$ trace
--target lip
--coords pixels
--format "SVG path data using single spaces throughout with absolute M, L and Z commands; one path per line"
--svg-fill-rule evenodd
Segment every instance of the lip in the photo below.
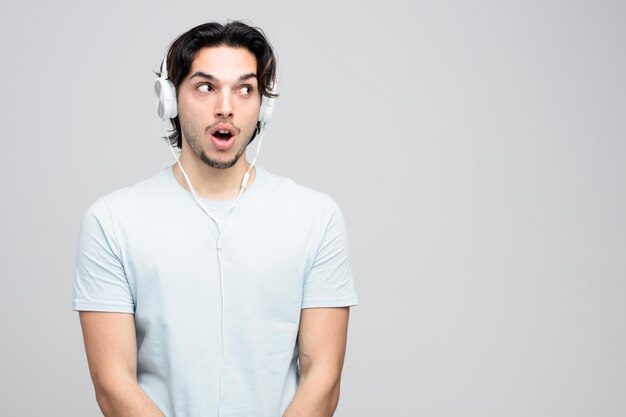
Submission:
M 211 131 L 211 133 L 212 137 L 217 131 L 221 130 L 225 130 L 230 132 L 231 136 L 235 136 L 235 128 L 232 126 L 228 124 L 222 123 L 220 123 L 214 127 Z

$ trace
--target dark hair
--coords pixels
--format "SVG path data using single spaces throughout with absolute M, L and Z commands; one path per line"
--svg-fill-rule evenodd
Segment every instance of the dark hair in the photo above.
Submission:
M 198 51 L 205 47 L 224 46 L 237 48 L 242 47 L 247 49 L 256 57 L 257 67 L 257 77 L 260 94 L 267 97 L 274 97 L 278 95 L 271 92 L 271 86 L 275 83 L 276 71 L 276 58 L 273 50 L 263 31 L 259 28 L 250 26 L 240 21 L 230 21 L 224 25 L 214 22 L 202 24 L 193 28 L 179 36 L 171 45 L 166 58 L 168 77 L 177 89 L 190 72 L 192 63 Z M 171 120 L 175 130 L 168 137 L 172 145 L 182 149 L 182 139 L 180 123 L 178 116 Z M 249 142 L 251 142 L 259 132 L 261 127 L 260 122 L 257 122 L 257 126 Z

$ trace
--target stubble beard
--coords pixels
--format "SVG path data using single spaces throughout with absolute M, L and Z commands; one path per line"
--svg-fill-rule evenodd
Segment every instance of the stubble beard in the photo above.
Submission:
M 249 139 L 237 151 L 236 155 L 230 160 L 220 160 L 212 158 L 206 154 L 205 150 L 201 146 L 196 132 L 188 132 L 181 123 L 181 129 L 186 142 L 187 142 L 194 153 L 203 163 L 210 167 L 218 169 L 228 169 L 235 165 L 246 151 L 247 146 L 250 140 Z

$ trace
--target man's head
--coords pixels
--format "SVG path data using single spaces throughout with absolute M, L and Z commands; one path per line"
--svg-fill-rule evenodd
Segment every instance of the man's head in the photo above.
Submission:
M 197 155 L 207 163 L 202 140 L 207 134 L 213 135 L 221 127 L 236 128 L 236 158 L 244 152 L 248 143 L 254 139 L 260 128 L 257 118 L 262 96 L 275 97 L 271 90 L 276 78 L 276 59 L 271 46 L 260 29 L 249 26 L 241 22 L 234 21 L 223 25 L 219 23 L 208 23 L 193 28 L 180 36 L 172 43 L 166 58 L 169 80 L 175 85 L 179 115 L 171 120 L 176 130 L 169 138 L 172 144 L 182 148 L 182 138 L 186 140 Z M 225 168 L 237 160 L 220 159 L 214 167 Z M 217 146 L 214 151 L 221 155 L 229 152 L 221 152 Z M 226 147 L 228 142 L 215 142 L 218 146 L 224 143 Z

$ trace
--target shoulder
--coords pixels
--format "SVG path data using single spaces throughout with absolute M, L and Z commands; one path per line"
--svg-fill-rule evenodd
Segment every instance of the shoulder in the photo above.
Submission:
M 327 193 L 321 191 L 306 185 L 301 184 L 289 178 L 279 175 L 274 174 L 264 169 L 262 170 L 264 181 L 263 192 L 270 197 L 285 204 L 296 204 L 302 206 L 313 207 L 319 210 L 335 211 L 340 209 L 338 204 L 334 198 Z
M 344 216 L 339 204 L 330 194 L 305 185 L 300 184 L 291 179 L 264 171 L 263 176 L 263 186 L 258 190 L 262 195 L 261 204 L 264 214 L 279 224 L 286 224 L 293 228 L 304 227 L 311 231 L 316 231 L 315 235 L 320 237 L 324 235 L 324 231 L 333 228 L 344 228 Z
M 139 212 L 152 205 L 154 199 L 162 195 L 165 189 L 166 176 L 163 169 L 151 177 L 138 182 L 129 186 L 123 187 L 103 195 L 90 204 L 85 212 L 85 217 L 94 217 L 103 220 L 110 220 L 115 216 L 123 215 L 125 213 Z

